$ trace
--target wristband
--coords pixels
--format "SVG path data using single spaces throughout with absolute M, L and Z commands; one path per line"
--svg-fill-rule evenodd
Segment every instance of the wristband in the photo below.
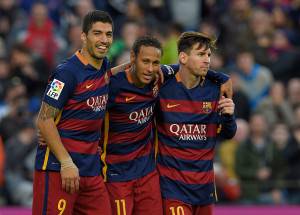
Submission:
M 71 157 L 68 158 L 61 161 L 61 170 L 67 169 L 70 168 L 77 168 L 75 164 L 74 164 L 72 159 L 71 158 Z

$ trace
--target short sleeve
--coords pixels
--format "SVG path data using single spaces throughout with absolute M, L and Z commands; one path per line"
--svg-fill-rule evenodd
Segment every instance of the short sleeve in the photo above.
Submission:
M 175 76 L 175 75 L 179 70 L 179 64 L 173 64 L 171 65 L 161 65 L 161 70 L 164 76 L 164 79 L 167 80 L 170 78 Z
M 58 66 L 55 71 L 50 78 L 46 89 L 44 94 L 43 101 L 52 106 L 59 109 L 62 109 L 73 94 L 74 91 L 76 87 L 76 83 L 75 78 L 71 72 L 64 67 L 66 66 Z
M 217 83 L 221 85 L 222 84 L 223 84 L 229 80 L 229 76 L 221 72 L 211 71 L 213 70 L 208 70 L 206 77 L 207 78 L 212 81 L 216 81 Z

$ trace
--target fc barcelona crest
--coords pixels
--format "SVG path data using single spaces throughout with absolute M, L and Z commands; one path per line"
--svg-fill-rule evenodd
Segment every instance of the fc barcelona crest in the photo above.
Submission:
M 152 91 L 153 95 L 153 97 L 157 97 L 158 93 L 158 85 L 157 84 L 153 87 Z
M 203 102 L 203 107 L 202 108 L 204 113 L 208 113 L 212 112 L 212 103 L 210 102 Z

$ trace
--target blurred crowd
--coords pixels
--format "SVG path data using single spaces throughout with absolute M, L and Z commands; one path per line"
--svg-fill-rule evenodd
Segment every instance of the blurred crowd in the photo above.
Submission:
M 300 204 L 300 48 L 300 0 L 125 0 L 0 0 L 0 205 L 12 205 L 31 206 L 32 198 L 32 181 L 37 140 L 36 129 L 34 124 L 48 76 L 58 63 L 70 56 L 81 47 L 81 19 L 89 10 L 96 9 L 108 11 L 114 19 L 114 40 L 108 56 L 114 66 L 129 60 L 130 49 L 135 39 L 140 35 L 151 34 L 158 38 L 163 44 L 164 53 L 162 64 L 177 63 L 177 51 L 176 44 L 178 36 L 184 31 L 192 30 L 204 32 L 218 39 L 218 49 L 212 56 L 211 69 L 229 74 L 232 78 L 234 90 L 234 98 L 238 128 L 236 136 L 231 140 L 218 143 L 215 166 L 217 187 L 220 203 L 257 204 Z

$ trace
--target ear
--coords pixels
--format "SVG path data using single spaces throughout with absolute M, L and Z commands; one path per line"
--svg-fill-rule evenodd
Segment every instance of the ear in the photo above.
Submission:
M 136 59 L 136 58 L 135 54 L 133 50 L 131 50 L 130 53 L 130 63 L 133 64 L 134 64 L 134 63 Z
M 188 59 L 188 55 L 184 52 L 180 52 L 179 55 L 179 62 L 184 65 L 186 64 Z
M 81 40 L 83 44 L 86 44 L 87 38 L 86 34 L 83 32 L 81 34 Z

